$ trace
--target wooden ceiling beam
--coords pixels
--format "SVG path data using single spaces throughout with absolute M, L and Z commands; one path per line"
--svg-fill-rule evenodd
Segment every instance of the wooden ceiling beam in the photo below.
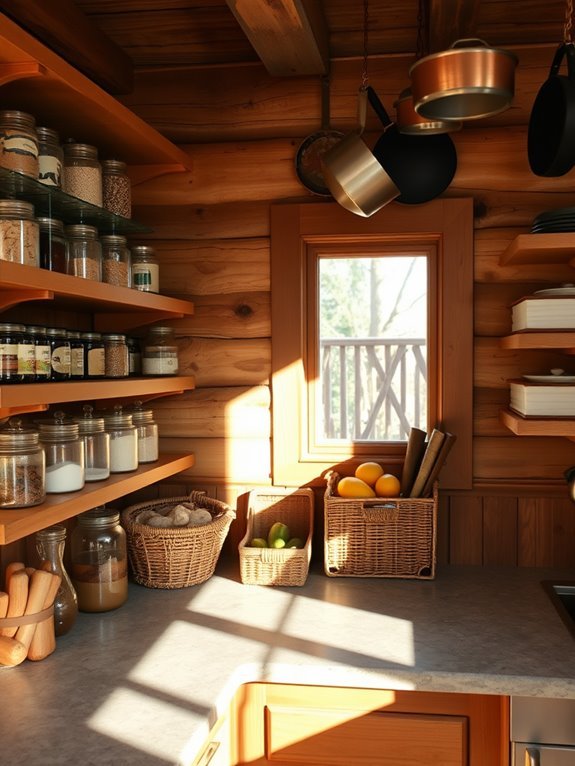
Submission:
M 3 13 L 55 51 L 67 61 L 111 94 L 126 94 L 132 91 L 134 78 L 133 63 L 127 54 L 92 22 L 72 0 L 52 0 L 48 3 L 44 0 L 2 0 L 0 6 Z
M 320 0 L 247 0 L 226 0 L 227 4 L 245 33 L 259 57 L 270 74 L 274 76 L 316 75 L 325 74 L 329 71 L 329 36 Z
M 476 37 L 477 33 L 480 0 L 429 0 L 428 17 L 428 48 L 430 53 L 444 50 L 450 47 L 452 43 L 458 39 Z

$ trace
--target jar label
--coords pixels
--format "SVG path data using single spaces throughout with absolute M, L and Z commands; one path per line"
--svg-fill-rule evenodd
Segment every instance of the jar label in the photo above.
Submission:
M 57 346 L 52 350 L 51 359 L 51 367 L 54 372 L 68 374 L 71 370 L 71 359 L 70 348 L 66 346 Z
M 157 264 L 145 263 L 132 263 L 132 278 L 133 286 L 137 289 L 159 293 L 159 268 Z
M 33 376 L 35 373 L 35 347 L 33 343 L 18 343 L 18 374 Z
M 40 345 L 35 347 L 35 371 L 37 376 L 48 377 L 50 376 L 51 368 L 50 370 L 51 352 L 49 345 L 41 346 Z
M 39 159 L 39 173 L 38 180 L 45 185 L 61 188 L 62 178 L 62 164 L 59 158 L 49 155 L 40 154 Z
M 84 373 L 84 357 L 83 348 L 75 348 L 71 350 L 70 357 L 70 367 L 72 376 L 77 377 L 83 377 Z
M 0 344 L 0 371 L 3 373 L 16 374 L 18 369 L 18 348 L 16 344 L 5 344 Z
M 26 155 L 31 156 L 35 159 L 38 157 L 38 146 L 32 139 L 25 135 L 17 133 L 15 133 L 11 132 L 6 132 L 0 137 L 3 153 L 8 154 Z
M 88 351 L 87 357 L 88 375 L 90 377 L 100 377 L 105 375 L 105 353 L 103 348 L 95 348 Z
M 144 375 L 166 375 L 177 374 L 178 370 L 178 357 L 177 356 L 152 357 L 150 358 L 142 357 L 142 369 Z

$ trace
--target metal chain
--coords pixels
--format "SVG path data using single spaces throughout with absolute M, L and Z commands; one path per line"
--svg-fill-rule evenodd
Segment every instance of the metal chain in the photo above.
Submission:
M 566 10 L 564 28 L 564 43 L 573 43 L 573 0 L 567 0 L 566 6 Z
M 368 4 L 368 0 L 364 0 L 364 15 L 363 38 L 363 60 L 362 83 L 361 89 L 366 90 L 368 83 L 368 25 L 369 21 Z M 572 3 L 572 0 L 568 1 Z

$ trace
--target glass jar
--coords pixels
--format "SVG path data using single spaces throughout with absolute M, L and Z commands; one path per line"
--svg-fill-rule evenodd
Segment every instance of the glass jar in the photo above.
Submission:
M 67 142 L 63 145 L 64 155 L 64 163 L 62 187 L 64 192 L 84 201 L 97 206 L 102 206 L 102 169 L 98 157 L 97 148 L 88 144 Z
M 132 415 L 122 411 L 122 406 L 115 406 L 113 413 L 103 412 L 106 431 L 110 434 L 110 473 L 121 473 L 136 470 L 138 466 L 138 439 L 137 430 L 133 423 Z
M 67 273 L 76 276 L 101 282 L 102 276 L 102 258 L 101 245 L 98 239 L 98 232 L 95 227 L 83 224 L 69 225 L 65 229 L 68 240 L 68 254 Z
M 39 225 L 34 218 L 34 208 L 32 204 L 21 200 L 3 199 L 0 202 L 0 260 L 9 261 L 35 267 L 40 265 Z
M 179 369 L 178 350 L 173 329 L 169 327 L 157 326 L 150 329 L 144 343 L 142 357 L 142 374 L 158 376 L 167 375 L 176 375 Z
M 77 380 L 85 378 L 84 359 L 84 345 L 81 339 L 80 332 L 76 331 L 67 331 L 66 333 L 70 346 L 70 377 Z
M 59 382 L 69 380 L 71 376 L 71 354 L 70 343 L 67 337 L 66 330 L 59 328 L 46 328 L 46 334 L 50 344 L 50 380 Z
M 60 636 L 68 633 L 75 623 L 78 612 L 77 596 L 63 562 L 66 534 L 66 527 L 59 525 L 54 525 L 36 533 L 36 548 L 41 561 L 51 572 L 61 577 L 61 582 L 54 601 L 54 617 L 55 635 Z
M 154 420 L 153 410 L 143 408 L 142 402 L 136 401 L 132 413 L 133 422 L 137 429 L 138 437 L 138 460 L 139 464 L 154 462 L 158 460 L 159 456 L 159 437 L 157 424 Z
M 1 110 L 0 115 L 0 167 L 8 169 L 38 179 L 38 140 L 34 116 L 18 110 Z
M 34 336 L 30 334 L 25 325 L 20 325 L 20 339 L 18 345 L 18 374 L 22 376 L 22 382 L 34 382 L 36 378 L 35 373 L 35 343 Z
M 104 235 L 100 237 L 102 249 L 102 273 L 103 281 L 109 284 L 125 287 L 131 287 L 131 259 L 126 237 L 118 235 Z
M 138 290 L 156 293 L 159 293 L 159 264 L 154 250 L 151 246 L 141 245 L 131 246 L 131 259 L 132 287 Z
M 133 337 L 128 337 L 127 341 L 129 357 L 129 376 L 136 376 L 141 374 L 141 357 L 140 344 L 138 339 Z
M 63 493 L 76 491 L 84 488 L 85 478 L 84 442 L 79 439 L 79 427 L 77 423 L 66 419 L 63 412 L 56 411 L 52 420 L 42 420 L 38 422 L 41 443 L 46 453 L 46 493 Z
M 105 430 L 105 425 L 103 417 L 94 417 L 92 405 L 85 404 L 83 408 L 83 416 L 76 419 L 79 429 L 79 436 L 84 442 L 85 470 L 85 482 L 106 480 L 110 476 L 110 436 Z
M 90 332 L 86 332 L 81 334 L 84 345 L 85 364 L 84 362 L 85 376 L 88 379 L 95 379 L 105 377 L 105 347 L 100 333 Z
M 23 376 L 18 370 L 18 348 L 21 341 L 21 325 L 13 323 L 0 323 L 0 383 L 4 384 L 9 383 L 19 383 L 23 382 Z
M 126 336 L 121 334 L 104 334 L 102 337 L 105 348 L 105 376 L 111 378 L 116 378 L 127 377 L 129 374 L 129 360 L 128 349 L 126 341 Z
M 51 128 L 38 126 L 36 129 L 37 134 L 39 151 L 38 156 L 38 180 L 43 184 L 58 189 L 62 189 L 63 155 L 63 150 L 60 144 L 59 134 Z
M 120 515 L 118 511 L 100 506 L 77 516 L 77 525 L 71 536 L 71 570 L 72 582 L 77 594 L 79 610 L 86 612 L 103 612 L 113 610 L 123 605 L 128 598 L 128 567 L 126 534 L 120 523 Z
M 28 326 L 27 330 L 33 339 L 35 350 L 35 380 L 39 382 L 45 382 L 49 380 L 51 375 L 51 346 L 50 341 L 47 336 L 46 328 L 41 326 Z
M 102 161 L 103 187 L 103 205 L 105 209 L 114 214 L 128 218 L 131 218 L 131 183 L 126 171 L 127 166 L 125 162 L 113 159 Z
M 37 219 L 39 227 L 39 263 L 42 268 L 61 273 L 67 273 L 67 244 L 64 232 L 64 225 L 62 221 L 50 218 L 41 217 Z
M 39 443 L 38 430 L 24 427 L 20 419 L 11 419 L 7 425 L 0 430 L 0 508 L 21 508 L 39 505 L 45 500 L 45 454 Z

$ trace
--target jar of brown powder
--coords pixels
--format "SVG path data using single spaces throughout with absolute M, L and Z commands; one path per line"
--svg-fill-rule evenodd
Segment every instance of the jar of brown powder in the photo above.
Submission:
M 110 212 L 127 218 L 131 218 L 131 183 L 126 171 L 127 166 L 125 162 L 114 159 L 102 161 L 103 207 Z

